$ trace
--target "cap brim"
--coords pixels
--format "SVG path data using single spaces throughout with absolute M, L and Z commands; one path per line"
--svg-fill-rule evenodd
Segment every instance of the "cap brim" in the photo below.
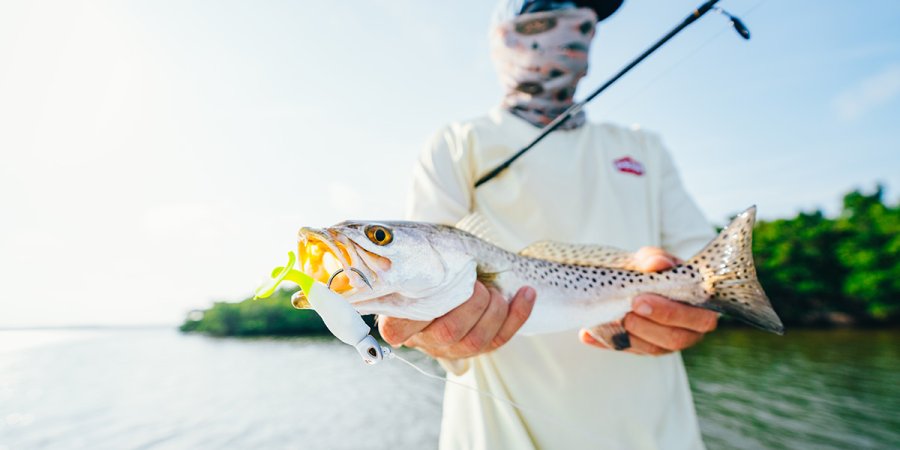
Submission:
M 574 2 L 579 6 L 588 7 L 594 10 L 598 17 L 598 22 L 604 20 L 613 14 L 622 4 L 625 0 L 575 0 Z

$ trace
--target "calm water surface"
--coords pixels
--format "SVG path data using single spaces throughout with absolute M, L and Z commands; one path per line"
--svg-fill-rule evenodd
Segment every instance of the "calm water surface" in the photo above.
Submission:
M 350 348 L 329 339 L 216 339 L 199 336 L 184 336 L 169 330 L 122 331 L 0 331 L 0 449 L 39 449 L 348 448 L 432 449 L 437 444 L 442 386 L 397 363 L 366 368 Z M 900 331 L 795 331 L 782 338 L 745 330 L 722 330 L 707 338 L 699 347 L 685 354 L 705 439 L 709 448 L 900 448 Z M 439 368 L 413 351 L 406 355 L 436 373 Z

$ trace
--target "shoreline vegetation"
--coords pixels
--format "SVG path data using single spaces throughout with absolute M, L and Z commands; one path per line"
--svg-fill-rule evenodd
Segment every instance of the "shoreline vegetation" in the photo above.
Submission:
M 855 190 L 844 196 L 840 214 L 833 218 L 826 217 L 821 210 L 808 213 L 802 212 L 792 218 L 758 222 L 754 230 L 754 255 L 759 279 L 786 327 L 870 326 L 886 326 L 900 324 L 900 202 L 888 205 L 883 198 L 883 189 L 880 185 L 870 194 Z M 237 302 L 215 302 L 210 309 L 191 312 L 179 328 L 183 332 L 197 332 L 217 336 L 292 336 L 329 334 L 318 315 L 313 310 L 295 310 L 290 303 L 291 291 L 281 289 L 267 299 L 254 300 L 250 298 Z M 723 317 L 722 325 L 737 325 L 735 321 Z M 373 317 L 365 317 L 371 327 Z

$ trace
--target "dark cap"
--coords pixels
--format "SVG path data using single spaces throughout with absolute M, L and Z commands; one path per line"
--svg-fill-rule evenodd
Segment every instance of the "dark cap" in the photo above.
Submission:
M 515 0 L 504 2 L 501 0 L 501 4 L 505 3 L 514 9 L 514 14 L 516 15 L 546 11 L 579 7 L 584 7 L 593 9 L 598 17 L 598 22 L 607 18 L 613 14 L 622 4 L 624 0 Z
M 590 8 L 595 11 L 599 22 L 611 16 L 622 4 L 624 0 L 499 0 L 497 7 L 495 10 L 492 22 L 495 24 L 504 22 L 522 14 L 561 9 L 584 7 Z
M 607 18 L 613 14 L 622 4 L 624 0 L 574 0 L 575 4 L 581 7 L 588 7 L 594 10 L 598 17 L 598 22 Z

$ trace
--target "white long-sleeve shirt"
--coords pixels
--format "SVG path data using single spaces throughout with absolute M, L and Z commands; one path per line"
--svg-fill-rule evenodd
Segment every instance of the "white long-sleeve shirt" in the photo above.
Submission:
M 501 175 L 476 190 L 472 188 L 476 179 L 534 138 L 538 129 L 499 107 L 484 117 L 448 126 L 433 137 L 415 168 L 407 218 L 452 225 L 474 210 L 493 223 L 501 245 L 515 252 L 536 241 L 547 240 L 610 245 L 633 251 L 643 246 L 658 246 L 683 259 L 692 256 L 715 234 L 684 188 L 667 151 L 654 134 L 606 124 L 588 124 L 575 130 L 554 132 Z M 539 336 L 516 336 L 497 351 L 460 361 L 444 362 L 454 380 L 520 403 L 523 411 L 450 384 L 446 385 L 440 443 L 442 449 L 561 449 L 584 448 L 648 449 L 692 449 L 703 448 L 688 381 L 680 354 L 652 357 L 602 350 L 582 344 L 575 331 Z

